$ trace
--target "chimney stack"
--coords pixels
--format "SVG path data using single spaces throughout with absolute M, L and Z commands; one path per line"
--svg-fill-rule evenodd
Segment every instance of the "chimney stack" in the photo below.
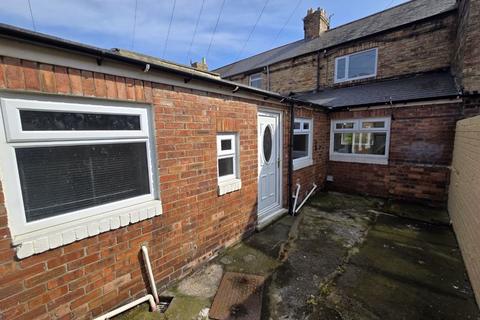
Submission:
M 330 26 L 330 20 L 325 10 L 320 8 L 316 10 L 311 8 L 307 10 L 307 14 L 303 20 L 304 22 L 304 35 L 305 40 L 310 40 L 318 37 L 325 31 L 329 30 Z
M 202 58 L 201 62 L 195 62 L 191 63 L 191 66 L 196 69 L 203 71 L 208 71 L 208 66 L 206 62 L 206 58 Z

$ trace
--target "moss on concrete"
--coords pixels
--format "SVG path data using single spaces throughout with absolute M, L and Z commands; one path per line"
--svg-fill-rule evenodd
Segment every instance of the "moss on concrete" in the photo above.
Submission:
M 217 259 L 216 262 L 222 264 L 225 271 L 236 272 L 266 276 L 272 273 L 280 264 L 278 260 L 260 251 L 245 243 L 241 243 L 225 251 L 222 256 Z
M 443 224 L 449 224 L 450 218 L 446 209 L 447 208 L 441 208 L 431 207 L 410 202 L 393 200 L 391 200 L 386 202 L 384 206 L 382 207 L 382 211 L 388 213 L 398 216 L 411 219 L 430 223 Z
M 384 202 L 382 199 L 371 197 L 366 197 L 357 195 L 353 195 L 343 194 L 333 192 L 323 193 L 325 192 L 320 192 L 313 197 L 308 204 L 308 207 L 328 212 L 333 212 L 337 210 L 348 209 L 355 209 L 361 211 L 372 209 L 379 209 L 383 206 Z

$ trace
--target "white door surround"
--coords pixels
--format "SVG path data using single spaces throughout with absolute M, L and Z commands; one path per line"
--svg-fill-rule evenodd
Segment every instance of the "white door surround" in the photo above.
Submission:
M 283 153 L 282 124 L 282 111 L 261 108 L 258 113 L 258 225 L 262 226 L 273 220 L 279 215 L 285 212 L 282 208 L 282 165 L 283 161 L 282 157 Z

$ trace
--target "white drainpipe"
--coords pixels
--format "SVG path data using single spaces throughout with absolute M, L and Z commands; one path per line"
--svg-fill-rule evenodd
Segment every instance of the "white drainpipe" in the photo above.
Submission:
M 107 320 L 134 307 L 138 305 L 147 301 L 150 303 L 150 307 L 152 311 L 155 311 L 157 307 L 156 306 L 155 301 L 152 295 L 150 294 L 149 294 L 145 296 L 129 303 L 109 312 L 103 315 L 96 318 L 94 319 L 97 320 Z
M 297 187 L 296 192 L 294 197 L 295 197 L 294 203 L 293 206 L 293 213 L 295 213 L 298 198 L 301 186 L 301 185 L 297 183 L 296 185 Z
M 159 304 L 159 298 L 156 285 L 153 274 L 149 257 L 148 253 L 148 249 L 146 246 L 142 246 L 142 252 L 144 260 L 144 261 L 148 274 L 149 281 L 152 292 L 154 298 L 156 303 Z
M 159 303 L 159 299 L 155 281 L 154 279 L 150 261 L 148 253 L 148 250 L 146 246 L 142 246 L 142 252 L 144 260 L 145 265 L 147 270 L 149 281 L 153 295 L 152 294 L 148 294 L 145 296 L 120 307 L 105 314 L 94 319 L 97 320 L 107 320 L 136 306 L 147 301 L 149 302 L 150 308 L 152 312 L 157 310 L 157 304 Z
M 305 198 L 296 210 L 295 213 L 297 213 L 302 207 L 306 202 L 311 195 L 312 195 L 315 190 L 316 190 L 317 186 L 314 182 L 313 184 L 313 188 L 312 189 Z

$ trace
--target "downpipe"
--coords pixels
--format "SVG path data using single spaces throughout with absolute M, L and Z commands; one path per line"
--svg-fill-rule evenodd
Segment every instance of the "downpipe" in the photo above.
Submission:
M 156 304 L 159 304 L 159 298 L 156 285 L 153 274 L 150 261 L 148 252 L 148 248 L 146 246 L 142 246 L 141 248 L 144 261 L 146 267 L 150 285 L 154 299 L 155 299 Z
M 156 311 L 157 307 L 154 298 L 151 294 L 148 294 L 148 295 L 133 301 L 116 309 L 109 312 L 99 317 L 95 318 L 95 320 L 107 320 L 128 310 L 134 307 L 147 301 L 149 302 L 151 311 Z
M 94 319 L 97 320 L 107 320 L 128 310 L 138 305 L 148 301 L 150 305 L 150 310 L 153 312 L 158 309 L 157 305 L 159 302 L 159 298 L 153 274 L 149 257 L 148 253 L 148 249 L 146 246 L 142 246 L 141 249 L 144 262 L 146 268 L 150 286 L 153 294 L 148 294 L 142 297 L 124 305 L 105 314 Z

